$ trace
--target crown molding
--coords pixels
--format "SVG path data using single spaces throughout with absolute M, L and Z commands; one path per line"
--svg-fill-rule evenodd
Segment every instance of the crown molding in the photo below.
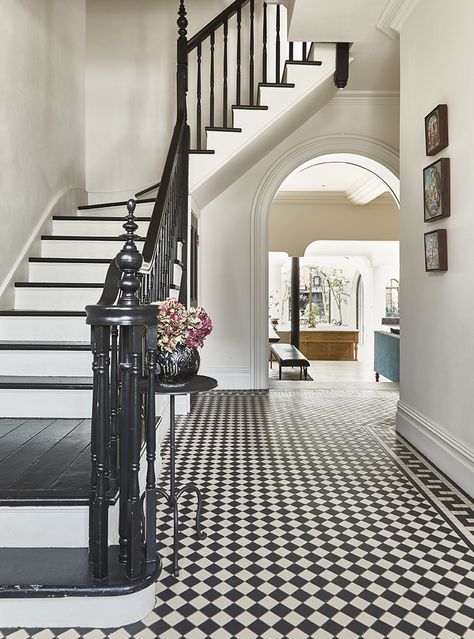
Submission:
M 351 203 L 359 206 L 368 204 L 387 191 L 387 187 L 377 176 L 370 174 L 366 174 L 357 180 L 347 188 L 345 192 L 346 196 Z
M 349 106 L 363 105 L 394 106 L 399 106 L 400 98 L 400 93 L 396 91 L 347 90 L 344 90 L 337 93 L 333 98 L 331 104 L 343 104 Z
M 418 2 L 418 0 L 389 0 L 376 26 L 383 33 L 394 40 L 399 40 L 399 34 L 402 27 L 406 20 L 413 10 Z

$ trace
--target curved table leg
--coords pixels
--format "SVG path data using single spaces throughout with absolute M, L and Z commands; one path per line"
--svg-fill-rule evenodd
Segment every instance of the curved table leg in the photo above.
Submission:
M 188 484 L 179 490 L 176 497 L 177 501 L 181 495 L 187 492 L 194 492 L 197 497 L 196 524 L 196 530 L 198 539 L 202 540 L 206 538 L 206 532 L 202 531 L 201 524 L 201 513 L 202 509 L 203 497 L 202 493 L 198 487 L 193 484 Z

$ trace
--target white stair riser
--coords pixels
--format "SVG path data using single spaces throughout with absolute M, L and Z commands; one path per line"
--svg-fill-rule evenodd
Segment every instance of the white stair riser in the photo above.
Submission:
M 233 112 L 233 126 L 237 128 L 242 128 L 243 132 L 246 134 L 250 133 L 257 134 L 268 121 L 268 110 L 258 110 L 236 109 Z
M 90 326 L 86 325 L 85 317 L 51 317 L 47 316 L 43 317 L 27 316 L 20 317 L 0 316 L 0 340 L 48 341 L 53 339 L 57 341 L 90 341 L 91 331 Z
M 76 220 L 53 220 L 53 226 L 52 233 L 56 235 L 80 235 L 103 236 L 119 236 L 125 233 L 123 226 L 124 221 L 96 221 L 82 220 L 79 216 Z M 149 222 L 137 221 L 138 227 L 137 234 L 145 237 L 148 230 Z
M 109 265 L 109 263 L 100 264 L 88 263 L 55 263 L 33 262 L 29 264 L 29 282 L 89 282 L 93 283 L 104 282 Z
M 87 304 L 96 304 L 102 293 L 102 289 L 98 288 L 41 288 L 17 288 L 15 291 L 15 308 L 18 310 L 24 309 L 47 310 L 83 310 Z
M 72 627 L 101 628 L 109 628 L 125 626 L 145 618 L 153 609 L 155 605 L 155 583 L 145 589 L 128 595 L 87 597 L 55 597 L 51 598 L 41 597 L 27 598 L 23 597 L 3 599 L 0 609 L 0 626 L 18 628 L 68 628 Z
M 39 350 L 14 350 L 8 351 L 4 350 L 0 350 L 0 375 L 49 376 L 92 376 L 92 355 L 90 351 L 61 351 L 53 350 L 49 351 Z
M 92 391 L 86 390 L 56 390 L 34 389 L 0 389 L 0 405 L 2 409 L 2 417 L 60 418 L 91 418 Z
M 127 209 L 124 205 L 116 207 L 106 207 L 80 210 L 78 209 L 77 213 L 79 217 L 84 216 L 90 217 L 94 216 L 103 217 L 123 217 L 124 221 L 127 214 Z M 153 211 L 154 203 L 148 203 L 138 204 L 138 202 L 134 213 L 139 217 L 150 217 Z
M 2 523 L 0 530 L 0 547 L 31 547 L 35 548 L 50 547 L 87 547 L 88 531 L 88 506 L 67 507 L 55 506 L 28 507 L 18 506 L 1 506 L 0 511 L 0 516 Z
M 112 258 L 123 248 L 123 241 L 97 241 L 77 240 L 42 240 L 41 245 L 41 257 L 64 257 L 101 258 Z M 136 243 L 139 251 L 143 249 L 143 240 Z

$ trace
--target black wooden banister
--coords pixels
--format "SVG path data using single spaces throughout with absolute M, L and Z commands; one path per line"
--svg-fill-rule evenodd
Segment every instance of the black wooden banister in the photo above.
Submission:
M 198 44 L 203 42 L 214 32 L 232 17 L 237 14 L 238 10 L 248 4 L 251 0 L 236 0 L 232 3 L 212 20 L 196 34 L 188 40 L 188 45 L 187 47 L 188 53 L 192 52 L 198 45 Z
M 142 253 L 144 262 L 141 271 L 148 272 L 152 266 L 156 254 L 157 246 L 157 240 L 163 219 L 163 214 L 170 195 L 169 187 L 171 183 L 171 179 L 177 163 L 179 149 L 182 144 L 186 127 L 186 120 L 183 113 L 178 118 L 174 130 L 165 164 L 160 188 L 157 195 Z
M 142 253 L 135 244 L 141 240 L 135 215 L 136 201 L 129 200 L 123 235 L 124 246 L 110 265 L 99 303 L 86 307 L 87 323 L 91 326 L 93 361 L 93 401 L 91 437 L 90 525 L 89 530 L 90 557 L 93 576 L 99 580 L 106 579 L 109 571 L 108 524 L 109 496 L 119 490 L 118 555 L 130 581 L 140 580 L 152 568 L 158 575 L 160 563 L 156 555 L 156 512 L 155 467 L 156 451 L 155 372 L 158 316 L 152 302 L 162 301 L 179 288 L 179 302 L 187 303 L 187 255 L 190 130 L 188 122 L 188 55 L 196 50 L 195 76 L 191 80 L 196 90 L 195 108 L 190 119 L 197 126 L 193 134 L 199 152 L 207 128 L 239 131 L 233 125 L 232 108 L 262 108 L 258 100 L 258 84 L 277 86 L 284 82 L 286 62 L 311 64 L 314 45 L 288 43 L 281 31 L 280 6 L 272 7 L 262 0 L 236 0 L 188 41 L 185 0 L 179 0 L 177 52 L 177 116 L 160 182 L 138 192 L 137 197 L 159 187 Z M 348 45 L 338 45 L 336 84 L 341 87 L 348 81 Z M 142 434 L 146 445 L 146 487 L 140 486 L 139 475 Z M 204 86 L 204 78 L 209 80 L 209 87 Z

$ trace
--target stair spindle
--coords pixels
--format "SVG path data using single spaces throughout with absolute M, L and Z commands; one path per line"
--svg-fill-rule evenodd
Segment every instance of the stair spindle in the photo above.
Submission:
M 157 343 L 157 327 L 154 325 L 148 327 L 146 341 L 147 347 L 148 389 L 146 408 L 146 456 L 147 464 L 146 487 L 146 515 L 145 519 L 146 525 L 145 537 L 146 563 L 152 563 L 156 561 L 156 475 L 155 471 L 156 449 L 156 435 L 155 431 L 156 425 L 155 398 L 155 375 Z
M 241 7 L 239 6 L 237 13 L 237 67 L 236 90 L 236 104 L 239 105 L 241 104 Z
M 308 52 L 307 51 L 307 43 L 305 40 L 302 45 L 302 59 L 303 61 L 307 61 Z
M 224 21 L 223 38 L 223 127 L 227 129 L 228 119 L 228 52 L 228 21 Z
M 267 18 L 267 4 L 268 3 L 264 2 L 263 9 L 263 42 L 262 65 L 262 79 L 263 83 L 267 83 L 267 60 L 268 56 L 267 47 L 268 29 Z
M 201 151 L 202 145 L 202 137 L 201 133 L 202 121 L 202 114 L 201 97 L 202 89 L 201 85 L 202 79 L 201 71 L 202 59 L 202 46 L 199 42 L 197 49 L 197 102 L 196 125 L 196 135 L 197 149 Z
M 119 439 L 118 432 L 119 394 L 118 345 L 118 328 L 114 325 L 111 330 L 111 361 L 110 384 L 110 439 L 109 462 L 109 492 L 115 495 L 118 485 L 118 447 Z
M 255 47 L 254 26 L 255 7 L 254 0 L 250 0 L 250 38 L 249 71 L 249 103 L 252 107 L 254 104 L 254 87 L 255 81 L 254 77 L 255 75 L 254 52 Z
M 281 38 L 280 36 L 281 24 L 280 5 L 276 5 L 276 27 L 275 62 L 275 76 L 276 74 L 275 82 L 280 84 L 281 80 Z
M 294 43 L 292 40 L 289 44 L 289 59 L 290 61 L 294 61 Z
M 210 126 L 214 128 L 215 122 L 215 58 L 215 32 L 213 31 L 210 38 L 210 50 L 211 54 L 210 67 Z

